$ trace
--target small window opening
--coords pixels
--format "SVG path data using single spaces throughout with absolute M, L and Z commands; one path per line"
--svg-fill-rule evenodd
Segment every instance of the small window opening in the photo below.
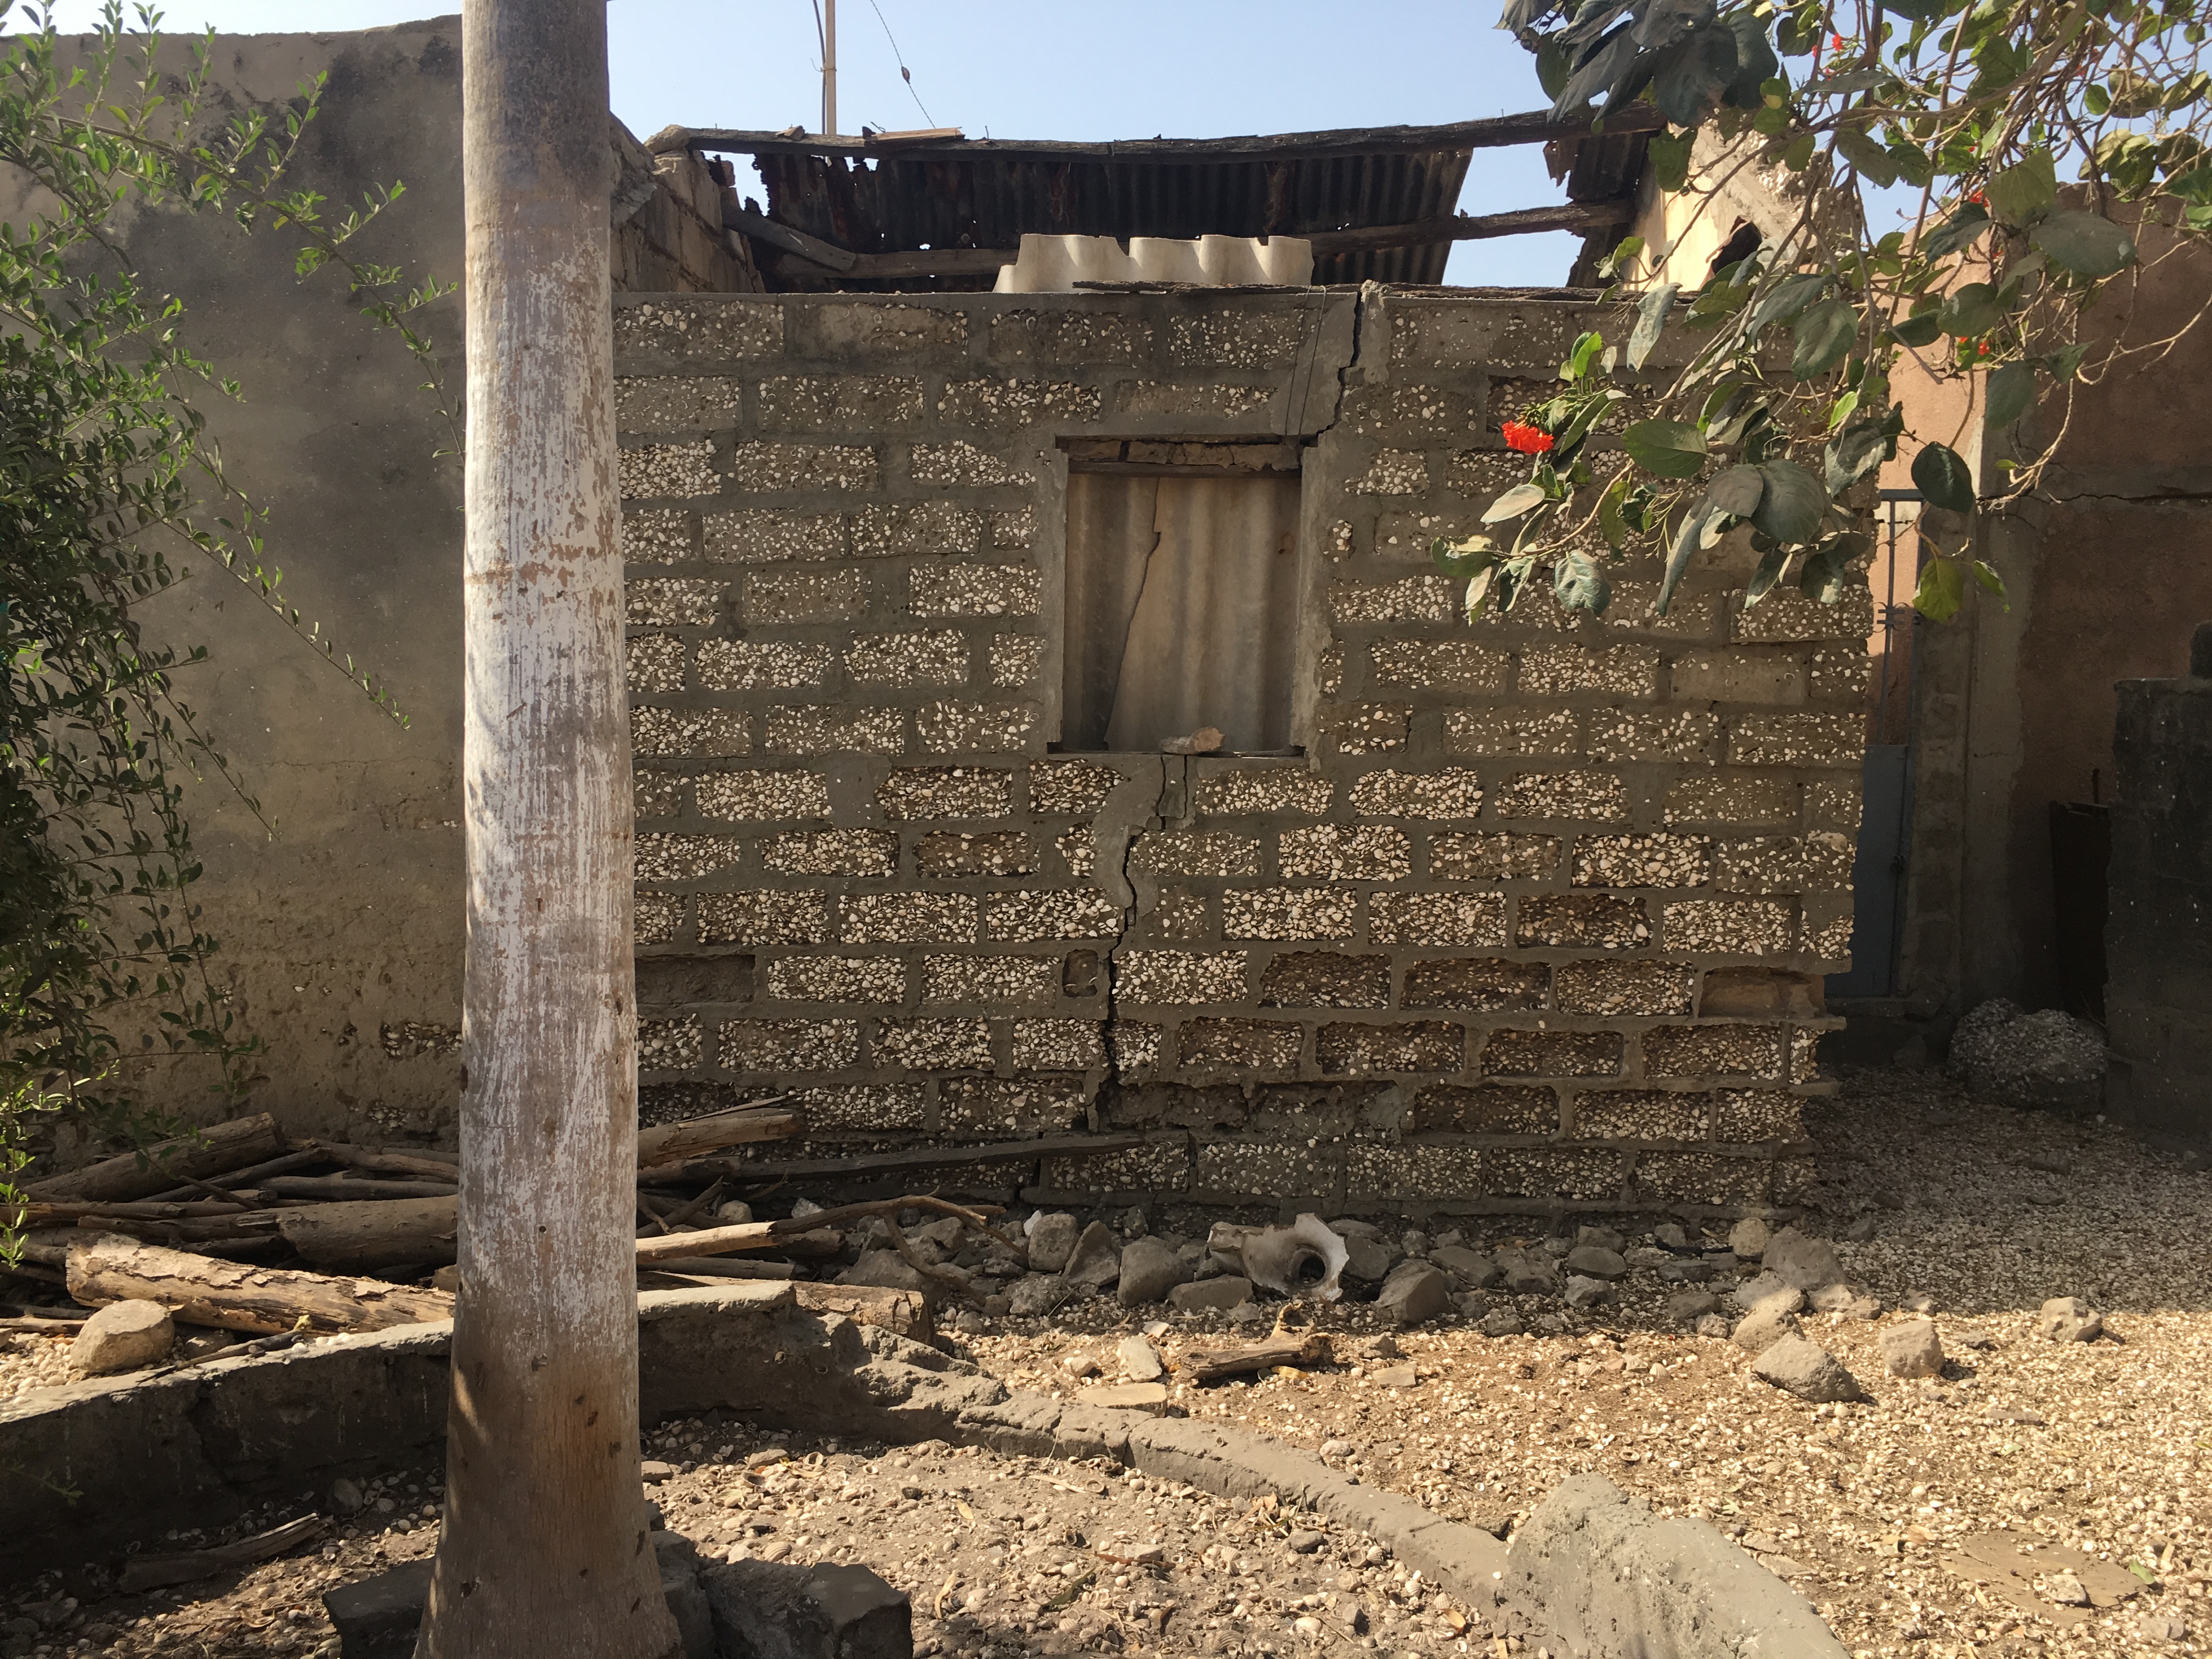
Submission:
M 1221 752 L 1290 753 L 1297 614 L 1299 477 L 1269 448 L 1263 468 L 1072 462 L 1068 481 L 1062 750 L 1157 752 L 1165 741 L 1218 729 Z

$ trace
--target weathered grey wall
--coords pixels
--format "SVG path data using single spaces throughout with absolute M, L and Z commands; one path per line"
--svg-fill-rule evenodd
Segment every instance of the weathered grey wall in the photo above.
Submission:
M 1779 594 L 1748 613 L 1729 560 L 1697 575 L 1664 620 L 1651 615 L 1655 570 L 1625 570 L 1606 621 L 1570 623 L 1542 592 L 1471 630 L 1426 552 L 1432 536 L 1466 532 L 1526 464 L 1500 448 L 1497 425 L 1553 378 L 1589 307 L 1368 294 L 635 299 L 617 311 L 639 813 L 641 1000 L 648 1112 L 683 1115 L 755 1087 L 797 1087 L 819 1150 L 1080 1129 L 1140 1129 L 1144 1149 L 1016 1175 L 1051 1192 L 1385 1210 L 1788 1203 L 1810 1173 L 1798 1108 L 1814 1079 L 1821 973 L 1843 962 L 1858 790 L 1868 593 L 1830 609 Z M 1173 459 L 1169 439 L 1304 442 L 1307 760 L 1054 755 L 1066 447 L 1126 441 L 1131 459 Z
M 286 599 L 386 684 L 413 723 L 402 730 L 221 571 L 202 568 L 176 597 L 149 609 L 149 625 L 173 641 L 206 643 L 212 660 L 180 680 L 276 828 L 272 838 L 234 794 L 213 781 L 193 790 L 190 805 L 208 873 L 198 894 L 246 1021 L 270 1043 L 253 1100 L 299 1128 L 386 1137 L 439 1121 L 453 1091 L 453 1060 L 434 1036 L 456 1024 L 460 972 L 459 817 L 453 797 L 459 727 L 459 459 L 434 458 L 450 441 L 406 351 L 362 319 L 335 273 L 297 283 L 285 232 L 246 234 L 219 218 L 161 210 L 134 214 L 123 243 L 144 279 L 187 299 L 185 337 L 244 386 L 243 403 L 204 402 L 236 483 L 268 511 L 268 561 L 283 570 Z M 400 265 L 412 282 L 461 276 L 457 18 L 349 34 L 222 37 L 214 47 L 215 88 L 225 105 L 272 107 L 319 70 L 331 74 L 322 113 L 307 129 L 295 180 L 348 204 L 375 184 L 405 183 L 405 196 L 360 242 L 365 257 Z M 205 1114 L 204 1072 L 182 1067 L 160 1082 L 156 1099 Z M 453 374 L 462 360 L 458 307 L 445 300 L 425 319 Z

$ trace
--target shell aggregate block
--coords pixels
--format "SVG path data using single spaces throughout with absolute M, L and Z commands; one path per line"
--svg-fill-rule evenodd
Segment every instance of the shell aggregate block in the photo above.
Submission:
M 745 951 L 742 1005 L 654 1006 L 654 1087 L 724 1090 L 756 1077 L 800 1093 L 821 1127 L 891 1146 L 1138 1124 L 1163 1139 L 1140 1153 L 1052 1159 L 1054 1188 L 1275 1206 L 1291 1194 L 1378 1214 L 1672 1205 L 1688 1213 L 1788 1201 L 1804 1184 L 1800 1098 L 1815 1092 L 1820 978 L 1847 962 L 1869 596 L 1827 608 L 1778 592 L 1747 611 L 1737 571 L 1699 565 L 1659 618 L 1656 565 L 1621 569 L 1603 619 L 1564 612 L 1541 586 L 1469 623 L 1462 585 L 1429 563 L 1430 541 L 1472 532 L 1486 504 L 1527 475 L 1493 423 L 1540 394 L 1595 310 L 1587 304 L 1367 292 L 624 297 L 617 319 L 638 811 L 639 945 L 647 954 Z M 1060 752 L 1068 467 L 1096 459 L 1196 465 L 1208 454 L 1301 475 L 1296 753 L 1256 755 Z

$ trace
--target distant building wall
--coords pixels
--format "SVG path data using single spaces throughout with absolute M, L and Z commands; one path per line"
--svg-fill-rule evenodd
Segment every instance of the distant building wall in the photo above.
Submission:
M 946 1177 L 1053 1194 L 1398 1210 L 1790 1203 L 1812 1173 L 1800 1115 L 1824 1018 L 1819 987 L 1847 948 L 1869 618 L 1863 586 L 1832 609 L 1780 594 L 1745 612 L 1740 549 L 1692 577 L 1667 619 L 1651 615 L 1656 569 L 1622 572 L 1607 619 L 1569 623 L 1542 590 L 1473 629 L 1426 553 L 1526 471 L 1496 427 L 1549 380 L 1592 307 L 1367 294 L 628 299 L 616 317 L 638 788 L 640 988 L 647 1115 L 682 1116 L 763 1089 L 796 1090 L 817 1154 L 927 1141 L 975 1144 L 1053 1130 L 1142 1132 L 1142 1150 Z M 1301 452 L 1304 673 L 1293 732 L 1303 757 L 1057 753 L 1068 465 L 1172 465 L 1225 439 Z

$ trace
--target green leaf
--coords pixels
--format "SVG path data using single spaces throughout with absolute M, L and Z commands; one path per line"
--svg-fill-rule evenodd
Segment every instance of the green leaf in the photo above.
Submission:
M 1887 187 L 1897 182 L 1898 167 L 1889 151 L 1869 136 L 1856 129 L 1842 129 L 1834 135 L 1835 149 L 1861 176 L 1878 187 Z
M 1578 381 L 1586 376 L 1591 364 L 1603 348 L 1603 338 L 1601 333 L 1593 331 L 1585 332 L 1577 337 L 1568 360 L 1562 367 L 1559 378 L 1565 382 Z
M 1486 524 L 1496 523 L 1522 515 L 1548 500 L 1546 490 L 1534 483 L 1518 485 L 1498 497 L 1483 514 L 1481 521 Z
M 1504 566 L 1501 562 L 1494 561 L 1487 563 L 1469 580 L 1465 599 L 1465 613 L 1470 623 L 1479 620 L 1484 610 L 1485 603 Z
M 2054 380 L 2063 386 L 2075 379 L 2088 351 L 2086 344 L 2074 343 L 2047 354 L 2044 360 L 2045 367 Z
M 1674 126 L 1697 125 L 1722 96 L 1739 72 L 1738 51 L 1735 37 L 1725 25 L 1706 24 L 1671 50 L 1667 61 L 1656 73 L 1650 88 L 1652 100 Z
M 1601 498 L 1597 514 L 1599 532 L 1616 550 L 1623 546 L 1632 532 L 1623 512 L 1632 486 L 1632 475 L 1623 472 L 1612 482 Z
M 1694 131 L 1680 134 L 1656 136 L 1649 141 L 1647 153 L 1658 190 L 1671 193 L 1681 191 L 1686 183 L 1694 141 Z
M 1915 610 L 1938 623 L 1947 622 L 1955 616 L 1964 601 L 1965 574 L 1954 560 L 1938 555 L 1930 556 L 1922 571 L 1913 601 Z
M 2057 185 L 2054 158 L 2047 148 L 2033 152 L 2018 164 L 1990 177 L 1984 190 L 1987 204 L 1993 216 L 2005 224 L 2026 228 L 2039 222 L 2055 203 Z
M 1431 560 L 1443 573 L 1456 577 L 1474 577 L 1495 562 L 1499 552 L 1490 537 L 1476 534 L 1455 541 L 1438 537 L 1431 544 Z
M 1745 605 L 1747 609 L 1757 604 L 1778 582 L 1794 554 L 1794 549 L 1776 545 L 1767 550 L 1747 586 Z
M 1940 330 L 1961 339 L 1984 334 L 2002 322 L 2004 313 L 1996 289 L 1992 283 L 1978 282 L 1962 285 L 1945 295 L 1937 314 Z
M 1977 581 L 2004 604 L 2004 608 L 2008 611 L 2008 598 L 2005 584 L 1998 572 L 1986 562 L 1977 560 L 1972 564 L 1972 573 Z
M 1893 326 L 1891 331 L 1895 338 L 1907 346 L 1923 347 L 1931 344 L 1942 335 L 1943 331 L 1938 312 L 1932 310 L 1910 317 Z
M 2033 231 L 2031 240 L 2055 264 L 2078 275 L 2100 279 L 2113 276 L 2136 260 L 2137 252 L 2132 238 L 2118 226 L 2096 214 L 2079 210 L 2054 213 Z
M 1990 216 L 1982 204 L 1968 202 L 1961 204 L 1942 226 L 1923 240 L 1921 250 L 1931 263 L 1937 262 L 1970 246 L 1989 228 Z
M 1799 273 L 1781 279 L 1755 302 L 1750 314 L 1750 330 L 1755 334 L 1772 323 L 1794 323 L 1820 295 L 1831 279 L 1826 272 Z
M 1808 553 L 1799 572 L 1798 589 L 1804 597 L 1821 604 L 1835 604 L 1842 596 L 1846 567 L 1851 556 L 1832 541 Z
M 1811 380 L 1826 373 L 1842 361 L 1856 337 L 1858 321 L 1856 308 L 1842 299 L 1832 299 L 1811 308 L 1796 324 L 1792 371 L 1797 380 Z
M 1765 37 L 1766 18 L 1747 6 L 1728 15 L 1726 23 L 1734 38 L 1736 70 L 1725 92 L 1726 101 L 1738 108 L 1758 110 L 1763 106 L 1765 85 L 1779 73 L 1779 61 Z
M 1658 615 L 1667 615 L 1673 594 L 1694 554 L 1716 538 L 1727 519 L 1749 517 L 1757 510 L 1765 482 L 1757 467 L 1736 465 L 1718 475 L 1682 519 L 1664 571 L 1656 607 Z
M 1626 363 L 1631 369 L 1640 370 L 1657 345 L 1680 289 L 1680 283 L 1670 283 L 1650 289 L 1637 305 L 1637 318 L 1626 349 Z
M 1664 477 L 1680 478 L 1693 477 L 1701 469 L 1707 457 L 1706 441 L 1695 427 L 1680 422 L 1656 419 L 1633 423 L 1622 434 L 1623 447 L 1632 459 L 1647 470 Z
M 1839 494 L 1894 455 L 1897 440 L 1902 432 L 1904 414 L 1900 405 L 1881 416 L 1851 422 L 1826 446 L 1824 456 L 1824 479 L 1832 495 Z
M 2031 363 L 2021 362 L 2005 364 L 1989 375 L 1985 397 L 1985 427 L 1993 432 L 2012 426 L 2027 413 L 2033 402 L 2035 385 L 2034 368 Z
M 1830 500 L 1820 482 L 1803 468 L 1784 459 L 1765 462 L 1757 470 L 1764 483 L 1764 489 L 1752 520 L 1755 527 L 1778 544 L 1809 544 L 1818 537 Z
M 1586 554 L 1571 550 L 1553 563 L 1553 592 L 1561 610 L 1586 611 L 1601 615 L 1610 600 L 1609 581 L 1601 568 Z
M 1972 477 L 1963 459 L 1950 447 L 1932 441 L 1923 446 L 1911 463 L 1911 474 L 1915 486 L 1929 503 L 1952 512 L 1972 513 L 1976 503 L 1976 490 Z

